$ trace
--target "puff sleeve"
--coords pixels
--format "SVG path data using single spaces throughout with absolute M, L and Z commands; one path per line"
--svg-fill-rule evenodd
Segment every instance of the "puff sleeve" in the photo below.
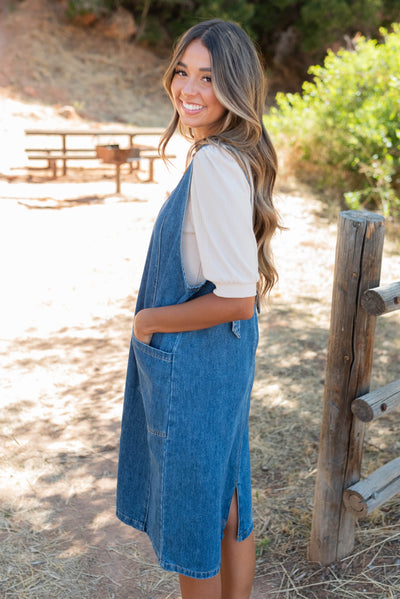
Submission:
M 197 283 L 203 280 L 209 280 L 215 284 L 214 294 L 223 297 L 248 297 L 256 295 L 256 285 L 258 278 L 258 270 L 257 247 L 252 224 L 252 189 L 243 170 L 231 154 L 222 148 L 209 145 L 202 148 L 194 157 L 191 187 L 184 227 L 183 252 L 183 260 L 185 272 L 190 284 Z

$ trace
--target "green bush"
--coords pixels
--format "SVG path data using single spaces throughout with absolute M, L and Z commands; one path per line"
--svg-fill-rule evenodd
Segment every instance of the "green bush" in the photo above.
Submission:
M 321 186 L 328 187 L 342 195 L 350 208 L 378 208 L 385 215 L 400 215 L 400 24 L 395 24 L 391 33 L 381 29 L 382 43 L 360 37 L 354 51 L 341 50 L 336 54 L 329 50 L 323 66 L 312 66 L 309 71 L 315 80 L 303 84 L 302 94 L 277 94 L 278 108 L 273 108 L 265 118 L 267 127 L 278 144 L 283 142 L 292 146 L 291 158 L 298 173 L 305 173 Z
M 72 19 L 89 14 L 93 14 L 97 16 L 103 16 L 114 10 L 117 6 L 116 0 L 68 0 L 66 7 L 66 14 L 67 18 Z

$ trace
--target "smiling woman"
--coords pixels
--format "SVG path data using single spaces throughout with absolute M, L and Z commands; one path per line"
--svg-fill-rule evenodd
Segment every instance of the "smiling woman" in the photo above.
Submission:
M 117 493 L 117 515 L 123 522 L 148 533 L 162 568 L 179 573 L 183 599 L 249 599 L 255 567 L 248 432 L 248 417 L 258 338 L 257 305 L 274 284 L 277 276 L 271 259 L 270 240 L 279 223 L 272 199 L 276 170 L 276 155 L 262 122 L 265 93 L 263 71 L 252 42 L 238 25 L 216 19 L 195 25 L 179 41 L 164 79 L 175 113 L 160 143 L 161 156 L 176 129 L 193 142 L 184 176 L 163 207 L 155 223 L 137 303 L 128 366 L 123 413 Z

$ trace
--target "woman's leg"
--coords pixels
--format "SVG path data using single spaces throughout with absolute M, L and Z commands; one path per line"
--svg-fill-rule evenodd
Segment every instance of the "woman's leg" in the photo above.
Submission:
M 180 575 L 179 577 L 182 599 L 221 599 L 221 579 L 219 574 L 212 578 L 201 580 L 203 579 L 196 579 Z
M 253 583 L 255 568 L 255 546 L 253 533 L 243 541 L 237 543 L 238 515 L 238 509 L 237 496 L 235 491 L 231 505 L 227 524 L 224 531 L 221 550 L 221 573 L 213 578 L 202 580 L 179 575 L 182 599 L 249 599 Z
M 238 518 L 238 508 L 237 495 L 235 491 L 232 501 L 228 521 L 224 533 L 224 537 L 222 541 L 221 560 L 221 565 L 222 599 L 249 599 L 253 584 L 255 568 L 255 545 L 253 533 L 243 541 L 237 542 Z

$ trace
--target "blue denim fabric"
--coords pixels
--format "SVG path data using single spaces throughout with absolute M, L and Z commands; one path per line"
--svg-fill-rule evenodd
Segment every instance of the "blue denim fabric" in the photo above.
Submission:
M 248 417 L 258 333 L 256 310 L 250 320 L 238 321 L 191 332 L 153 335 L 151 346 L 142 343 L 132 335 L 128 364 L 122 422 L 117 491 L 117 515 L 123 522 L 147 533 L 151 540 L 160 565 L 165 569 L 200 579 L 215 576 L 220 570 L 221 542 L 233 494 L 237 491 L 239 516 L 238 541 L 243 540 L 252 532 L 252 519 Z M 183 223 L 190 186 L 192 168 L 190 165 L 178 186 L 161 209 L 153 231 L 138 298 L 136 312 L 143 308 L 182 303 L 197 296 L 212 292 L 214 285 L 208 281 L 196 287 L 187 285 L 182 263 L 181 244 Z

